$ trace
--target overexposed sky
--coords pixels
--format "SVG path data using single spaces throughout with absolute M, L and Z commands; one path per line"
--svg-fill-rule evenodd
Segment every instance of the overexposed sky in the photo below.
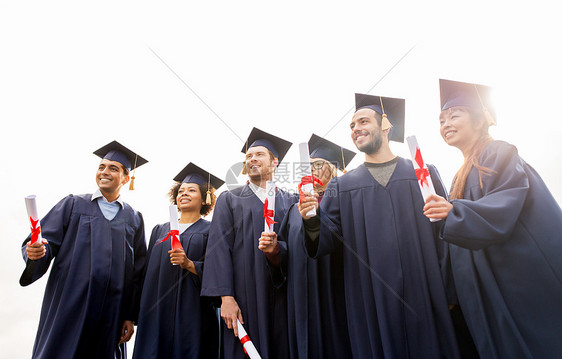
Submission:
M 555 8 L 545 2 L 524 2 L 450 1 L 281 2 L 247 1 L 228 2 L 158 1 L 85 2 L 71 1 L 0 1 L 0 153 L 2 198 L 0 236 L 5 248 L 0 255 L 0 357 L 25 358 L 30 357 L 47 276 L 25 289 L 17 283 L 24 267 L 19 248 L 29 231 L 23 198 L 29 194 L 37 194 L 40 216 L 67 194 L 92 193 L 96 188 L 94 177 L 99 159 L 91 153 L 111 140 L 117 140 L 151 161 L 136 171 L 136 191 L 123 190 L 123 198 L 144 214 L 147 236 L 155 224 L 167 221 L 167 192 L 175 175 L 190 161 L 225 179 L 228 168 L 242 160 L 241 148 L 253 125 L 295 143 L 307 141 L 313 132 L 355 151 L 348 130 L 356 92 L 406 98 L 406 135 L 416 134 L 426 161 L 437 165 L 447 187 L 463 160 L 459 150 L 446 146 L 438 134 L 439 78 L 493 85 L 498 121 L 492 136 L 515 144 L 525 160 L 535 167 L 561 204 L 562 151 L 559 107 L 562 55 L 559 38 L 562 29 Z M 407 144 L 392 143 L 393 151 L 408 158 Z M 298 161 L 297 145 L 292 147 L 285 162 Z M 364 159 L 360 153 L 348 168 L 356 167 Z

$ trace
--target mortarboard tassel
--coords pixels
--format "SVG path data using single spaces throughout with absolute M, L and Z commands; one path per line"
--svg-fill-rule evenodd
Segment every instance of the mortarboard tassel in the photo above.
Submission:
M 487 121 L 488 126 L 492 126 L 497 124 L 496 121 L 491 114 L 487 108 L 484 104 L 484 102 L 481 97 L 477 86 L 474 83 L 474 87 L 479 100 L 481 105 L 485 120 Z
M 211 189 L 210 178 L 210 172 L 209 174 L 208 189 L 206 193 L 206 205 L 211 205 L 212 201 L 211 198 L 211 194 L 210 187 Z
M 133 169 L 133 174 L 132 174 L 130 183 L 129 190 L 134 190 L 134 183 L 135 177 L 134 175 L 136 170 L 138 154 L 137 156 L 136 154 L 135 159 L 135 163 Z
M 379 95 L 380 105 L 381 103 L 381 109 L 383 113 L 382 116 L 381 127 L 382 131 L 392 128 L 392 125 L 388 119 L 386 113 L 385 113 L 381 95 L 380 97 Z

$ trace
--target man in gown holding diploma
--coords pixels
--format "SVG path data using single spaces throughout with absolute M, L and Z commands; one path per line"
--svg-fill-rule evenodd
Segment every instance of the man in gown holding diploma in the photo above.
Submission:
M 411 161 L 396 156 L 390 151 L 389 140 L 403 141 L 404 100 L 356 94 L 356 110 L 350 125 L 352 139 L 357 148 L 366 154 L 366 162 L 343 176 L 333 179 L 328 186 L 316 216 L 309 219 L 305 215 L 311 207 L 317 206 L 316 196 L 307 195 L 298 206 L 304 218 L 307 250 L 311 256 L 318 257 L 333 252 L 339 245 L 343 245 L 344 280 L 348 330 L 353 358 L 458 358 L 458 352 L 439 261 L 443 253 L 436 240 L 437 228 L 423 214 L 424 203 Z M 444 189 L 434 168 L 429 166 L 438 193 L 444 194 Z
M 305 232 L 301 215 L 297 204 L 293 204 L 290 208 L 281 225 L 279 236 L 282 245 L 287 245 L 287 258 L 286 262 L 289 335 L 289 345 L 291 358 L 319 358 L 349 358 L 351 354 L 346 318 L 343 267 L 343 249 L 340 242 L 331 254 L 315 259 L 309 258 L 304 243 Z M 313 134 L 308 142 L 311 166 L 311 174 L 320 181 L 313 180 L 315 193 L 318 193 L 319 203 L 324 195 L 330 196 L 325 190 L 330 180 L 337 175 L 337 169 L 343 171 L 356 154 L 323 138 Z
M 33 358 L 125 358 L 125 344 L 131 337 L 138 314 L 139 300 L 146 250 L 143 217 L 120 198 L 120 188 L 129 181 L 129 171 L 148 162 L 117 142 L 114 141 L 93 153 L 103 158 L 95 175 L 98 189 L 94 194 L 70 195 L 64 198 L 41 219 L 43 242 L 29 245 L 30 236 L 24 242 L 22 250 L 26 266 L 20 280 L 22 286 L 29 285 L 45 274 L 52 260 L 54 260 L 46 287 L 38 330 L 33 350 Z
M 250 176 L 248 184 L 230 191 L 223 192 L 217 200 L 209 233 L 201 295 L 222 298 L 221 315 L 227 328 L 233 330 L 225 330 L 223 335 L 224 351 L 224 358 L 245 358 L 244 350 L 239 340 L 236 319 L 241 321 L 262 358 L 288 358 L 287 329 L 286 289 L 279 271 L 280 245 L 275 245 L 276 251 L 267 255 L 258 248 L 258 242 L 264 229 L 264 206 L 266 181 L 271 180 L 275 169 L 290 147 L 291 143 L 255 128 L 254 128 L 242 150 L 245 154 L 244 171 Z M 277 188 L 275 200 L 274 218 L 276 231 L 290 205 L 296 202 L 297 198 Z

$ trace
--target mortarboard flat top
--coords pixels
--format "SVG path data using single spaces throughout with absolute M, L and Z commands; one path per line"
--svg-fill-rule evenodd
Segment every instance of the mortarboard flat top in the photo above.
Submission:
M 334 164 L 339 169 L 343 171 L 347 166 L 356 154 L 356 153 L 340 146 L 319 136 L 313 134 L 308 142 L 310 158 L 321 158 Z M 341 162 L 343 158 L 344 163 Z
M 251 132 L 241 151 L 245 154 L 249 148 L 257 146 L 264 146 L 273 153 L 280 163 L 288 151 L 292 144 L 292 143 L 263 131 L 254 127 Z
M 483 85 L 442 79 L 439 80 L 440 92 L 441 112 L 455 106 L 464 106 L 481 110 L 485 108 L 489 111 L 491 115 L 495 118 L 495 111 L 491 102 L 491 87 Z
M 212 186 L 216 189 L 222 186 L 225 182 L 217 177 L 204 170 L 195 164 L 190 162 L 174 179 L 174 181 L 185 183 L 195 183 L 199 185 L 203 185 L 209 182 L 209 174 L 210 176 L 210 182 Z
M 113 161 L 117 161 L 130 170 L 132 170 L 148 162 L 148 161 L 139 155 L 122 145 L 117 141 L 113 141 L 108 144 L 102 147 L 94 152 L 93 153 L 103 159 L 107 159 Z
M 404 142 L 405 118 L 405 99 L 376 96 L 355 93 L 356 111 L 362 108 L 369 108 L 375 111 L 381 115 L 383 114 L 383 109 L 393 127 L 390 131 L 389 139 L 398 142 Z M 381 106 L 381 99 L 382 101 L 382 109 Z

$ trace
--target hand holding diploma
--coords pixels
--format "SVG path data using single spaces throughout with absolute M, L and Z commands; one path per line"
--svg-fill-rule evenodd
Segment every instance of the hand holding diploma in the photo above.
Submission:
M 26 251 L 28 259 L 33 260 L 37 260 L 46 255 L 46 249 L 45 245 L 49 242 L 42 238 L 41 233 L 41 227 L 39 221 L 35 195 L 30 195 L 25 197 L 25 201 L 27 213 L 31 224 L 31 237 L 30 241 L 26 244 Z
M 314 209 L 314 214 L 316 217 L 316 210 L 318 207 L 318 193 L 313 194 L 306 192 L 302 192 L 299 198 L 298 208 L 301 215 L 305 220 L 312 218 L 314 216 L 308 216 L 308 213 L 310 213 L 311 209 Z
M 239 333 L 238 330 L 237 321 L 243 322 L 241 311 L 234 297 L 230 296 L 221 296 L 221 303 L 220 314 L 224 321 L 228 329 L 232 329 L 234 331 L 234 335 L 238 337 Z
M 277 246 L 277 234 L 274 232 L 262 232 L 259 241 L 258 249 L 262 250 L 265 253 L 273 253 Z
M 451 203 L 444 198 L 435 194 L 430 196 L 426 199 L 426 203 L 423 209 L 424 211 L 424 215 L 432 220 L 438 220 L 445 219 L 450 211 L 454 207 Z
M 431 201 L 430 196 L 436 196 L 436 194 L 430 174 L 426 164 L 423 159 L 417 140 L 415 136 L 410 136 L 406 138 L 411 153 L 413 166 L 414 168 L 422 196 L 425 202 Z M 428 217 L 432 222 L 440 220 L 440 218 Z
M 304 176 L 303 176 L 299 185 L 299 198 L 305 193 L 314 194 L 313 187 L 314 189 L 314 183 L 317 182 L 323 185 L 317 178 L 312 176 L 310 165 L 310 159 L 309 152 L 308 143 L 299 143 L 299 149 L 301 165 L 301 168 Z M 316 216 L 316 207 L 311 207 L 305 215 L 309 218 Z

